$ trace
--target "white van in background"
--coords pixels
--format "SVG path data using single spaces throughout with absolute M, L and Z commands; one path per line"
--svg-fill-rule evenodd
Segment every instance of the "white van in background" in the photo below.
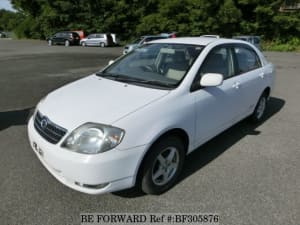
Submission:
M 104 33 L 95 33 L 88 35 L 88 36 L 80 41 L 80 45 L 84 46 L 97 46 L 104 47 L 113 46 L 117 44 L 117 41 L 116 34 Z

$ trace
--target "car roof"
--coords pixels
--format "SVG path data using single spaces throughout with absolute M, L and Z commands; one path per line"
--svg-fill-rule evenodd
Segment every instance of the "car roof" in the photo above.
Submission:
M 205 46 L 209 44 L 214 42 L 223 43 L 242 43 L 242 42 L 238 40 L 221 38 L 202 37 L 178 37 L 180 38 L 175 38 L 161 39 L 153 41 L 150 42 L 153 43 L 168 43 L 181 44 L 185 44 L 200 45 Z

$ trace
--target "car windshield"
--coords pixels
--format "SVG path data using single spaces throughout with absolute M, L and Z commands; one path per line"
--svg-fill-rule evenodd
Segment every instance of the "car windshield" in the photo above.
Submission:
M 150 44 L 144 45 L 121 58 L 104 70 L 97 73 L 98 76 L 106 77 L 106 78 L 128 83 L 159 88 L 166 88 L 171 89 L 177 87 L 184 78 L 184 77 L 204 47 L 198 45 L 178 44 L 152 43 Z

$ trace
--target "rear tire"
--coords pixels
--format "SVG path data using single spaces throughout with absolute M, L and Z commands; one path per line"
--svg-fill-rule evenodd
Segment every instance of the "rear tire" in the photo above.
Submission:
M 251 122 L 256 123 L 258 123 L 262 121 L 264 117 L 267 105 L 267 99 L 268 97 L 266 93 L 264 92 L 260 97 L 258 101 L 254 111 L 252 115 L 250 117 Z
M 48 40 L 48 46 L 52 46 L 53 45 L 52 40 Z
M 101 42 L 100 45 L 100 47 L 103 47 L 101 48 L 105 47 L 105 43 Z
M 142 168 L 141 179 L 141 188 L 144 193 L 156 195 L 160 194 L 166 191 L 172 187 L 175 183 L 183 167 L 184 160 L 185 156 L 185 147 L 181 139 L 175 136 L 167 136 L 154 144 L 149 151 L 149 153 L 144 160 L 144 164 Z

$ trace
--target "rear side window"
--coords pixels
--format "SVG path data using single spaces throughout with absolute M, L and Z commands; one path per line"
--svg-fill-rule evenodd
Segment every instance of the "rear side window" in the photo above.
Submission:
M 237 74 L 240 74 L 245 73 L 249 71 L 254 70 L 261 67 L 261 63 L 259 58 L 255 51 L 245 47 L 234 47 L 234 52 L 236 57 L 237 65 Z

